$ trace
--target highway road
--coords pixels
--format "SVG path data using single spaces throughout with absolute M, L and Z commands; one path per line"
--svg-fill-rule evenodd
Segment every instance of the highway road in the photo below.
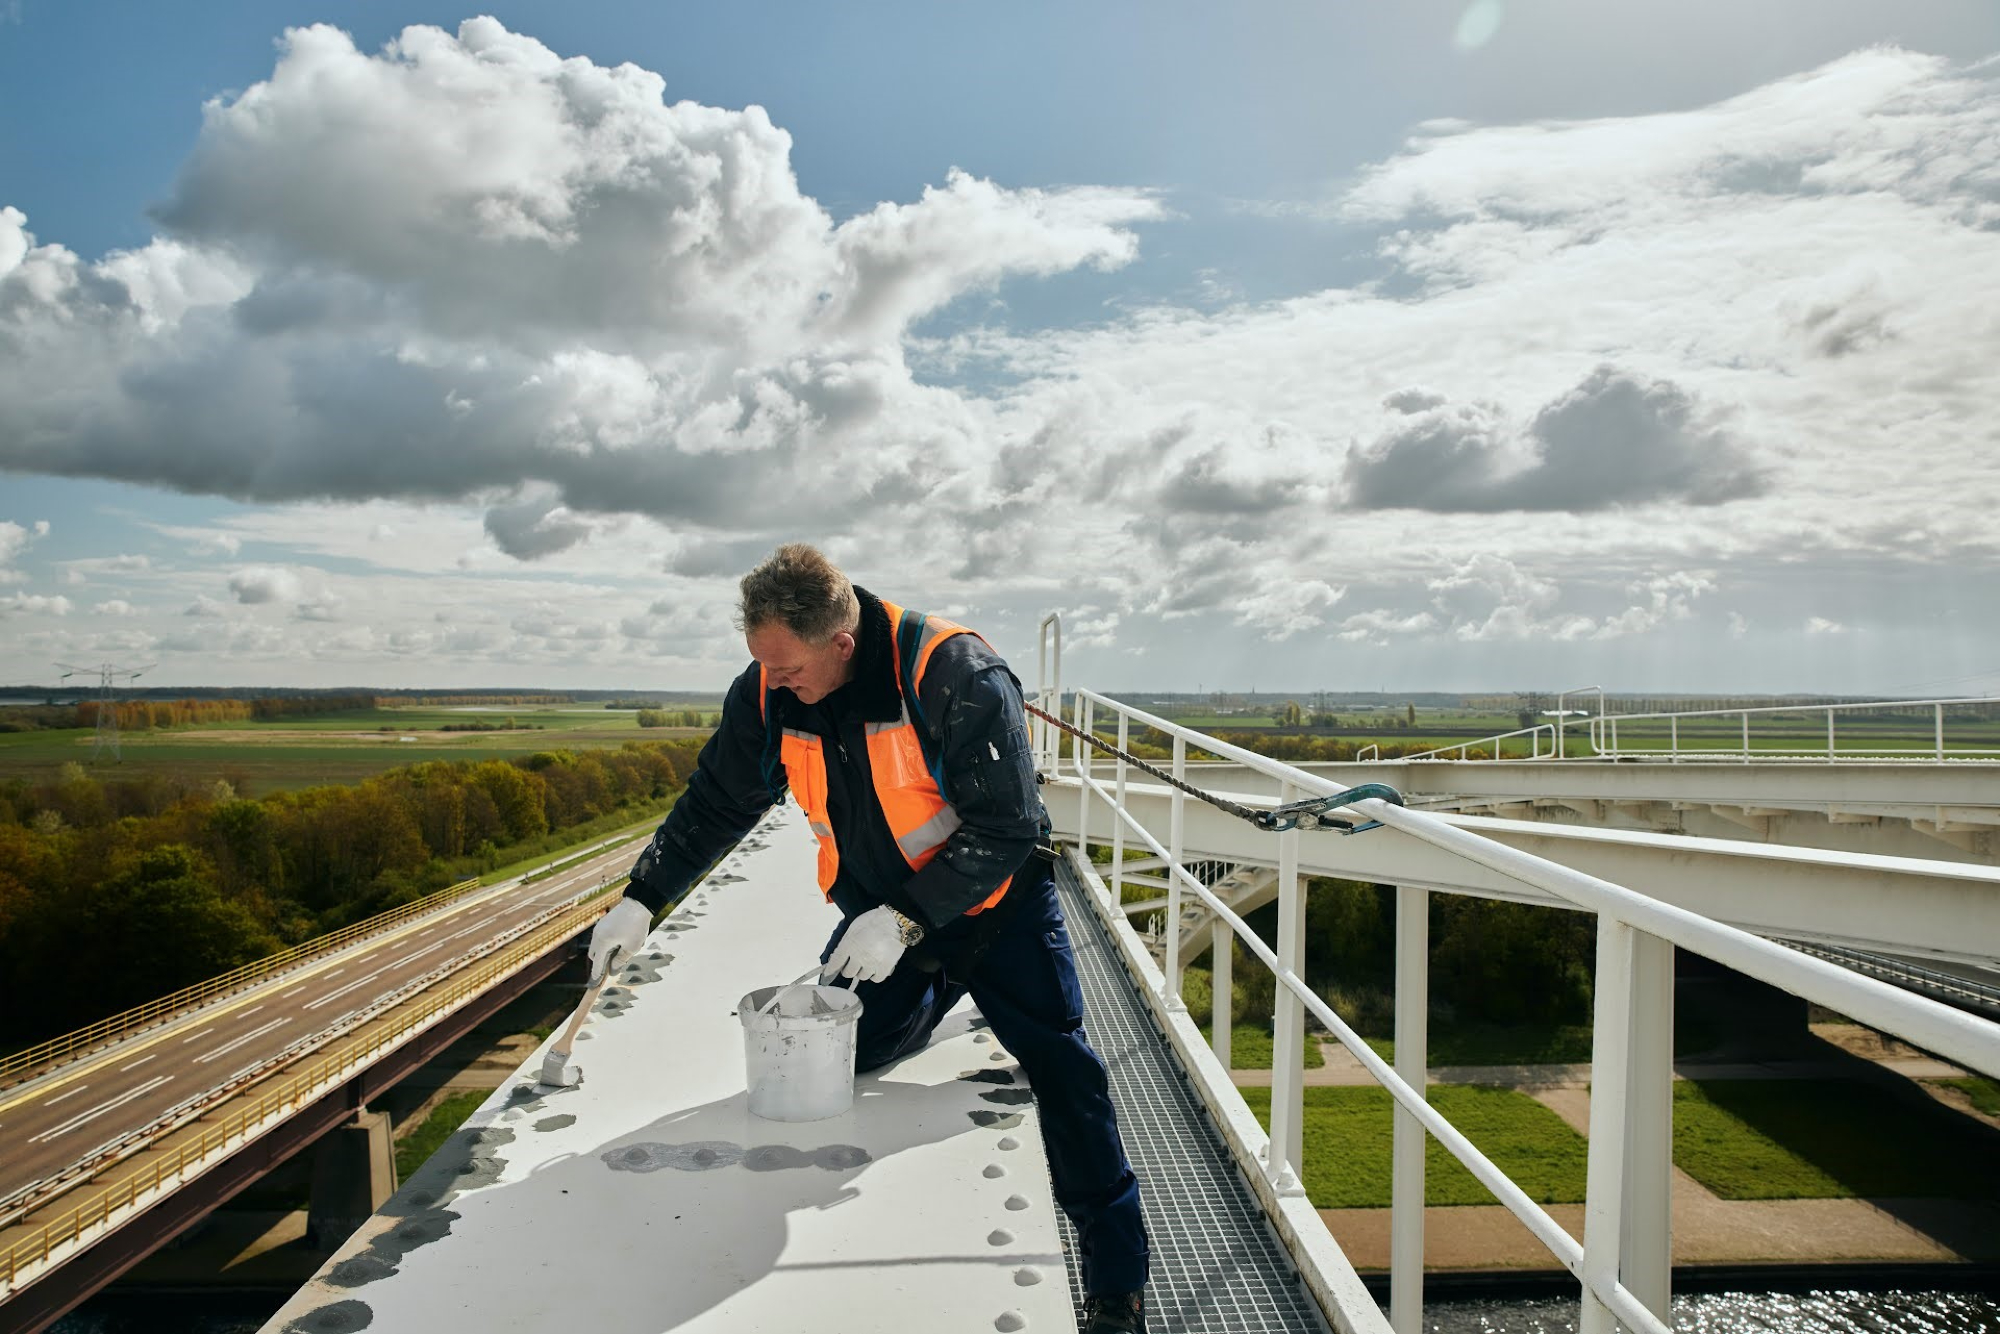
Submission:
M 296 1056 L 323 1047 L 366 1020 L 383 997 L 491 951 L 511 933 L 607 880 L 623 880 L 638 848 L 628 841 L 537 882 L 505 884 L 467 896 L 401 926 L 299 965 L 260 984 L 0 1092 L 0 1220 L 45 1193 L 36 1187 L 220 1087 L 235 1083 L 287 1053 Z M 93 967 L 131 966 L 130 962 L 104 960 Z

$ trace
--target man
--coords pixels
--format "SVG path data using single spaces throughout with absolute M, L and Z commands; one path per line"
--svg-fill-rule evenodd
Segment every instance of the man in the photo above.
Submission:
M 1148 1253 L 1137 1184 L 1122 1149 L 1103 1063 L 1084 1038 L 1081 993 L 1049 862 L 1036 853 L 1048 827 L 1033 771 L 1019 682 L 988 644 L 962 627 L 890 604 L 855 586 L 817 550 L 796 542 L 782 547 L 741 581 L 740 623 L 754 662 L 731 684 L 721 718 L 683 795 L 632 868 L 625 898 L 597 925 L 589 946 L 594 967 L 614 945 L 636 953 L 655 914 L 672 905 L 789 790 L 818 840 L 820 887 L 843 915 L 822 955 L 823 978 L 849 977 L 865 1002 L 857 1036 L 857 1069 L 872 1070 L 923 1047 L 946 1012 L 968 993 L 1032 1084 L 1057 1201 L 1077 1227 L 1087 1296 L 1085 1334 L 1141 1332 Z

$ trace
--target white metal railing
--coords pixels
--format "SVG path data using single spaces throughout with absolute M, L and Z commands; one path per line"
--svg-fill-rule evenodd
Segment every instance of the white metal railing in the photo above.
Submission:
M 1935 762 L 2000 759 L 2000 746 L 1983 746 L 1973 743 L 1947 744 L 1947 709 L 2000 708 L 2000 696 L 1765 706 L 1626 714 L 1608 714 L 1601 687 L 1584 687 L 1599 694 L 1598 713 L 1570 720 L 1559 705 L 1556 721 L 1399 757 L 1405 760 L 1502 759 L 1505 741 L 1532 733 L 1527 760 L 1567 759 L 1569 728 L 1586 728 L 1592 751 L 1578 759 L 1691 761 L 1727 759 L 1786 762 L 1833 762 L 1840 759 L 1898 759 Z M 1837 715 L 1890 711 L 1929 712 L 1929 739 L 1868 746 L 1851 741 L 1841 746 Z M 1824 727 L 1824 743 L 1805 747 L 1753 743 L 1752 719 L 1777 719 L 1788 715 L 1810 720 L 1815 728 Z M 1698 737 L 1683 743 L 1682 723 L 1716 719 L 1737 720 L 1734 745 L 1696 744 Z M 1628 746 L 1620 744 L 1620 728 L 1643 724 L 1649 735 L 1645 741 Z M 1544 753 L 1539 733 L 1549 733 L 1551 745 Z M 1705 736 L 1712 743 L 1720 738 L 1712 729 Z M 1356 761 L 1379 758 L 1357 752 Z
M 1732 756 L 1742 760 L 1817 761 L 1830 763 L 1842 758 L 1970 759 L 2000 759 L 2000 746 L 1959 745 L 1947 748 L 1947 710 L 2000 709 L 2000 696 L 1789 705 L 1625 714 L 1600 714 L 1583 720 L 1598 758 L 1619 759 L 1713 760 Z M 1868 746 L 1851 742 L 1841 748 L 1837 720 L 1841 715 L 1907 711 L 1929 713 L 1930 737 L 1924 742 Z M 1773 720 L 1786 715 L 1810 720 L 1813 727 L 1824 726 L 1824 743 L 1805 747 L 1764 744 L 1753 747 L 1752 719 Z M 1682 745 L 1682 724 L 1704 719 L 1738 720 L 1737 746 Z M 1620 745 L 1620 726 L 1645 723 L 1654 743 L 1625 748 Z M 1665 721 L 1666 737 L 1657 738 L 1660 722 Z
M 1505 759 L 1503 742 L 1526 736 L 1528 753 L 1524 758 L 1532 760 L 1557 757 L 1557 729 L 1554 723 L 1535 725 L 1455 745 L 1450 745 L 1419 753 L 1401 756 L 1405 760 L 1430 760 L 1454 757 L 1461 761 L 1476 758 Z M 1548 748 L 1545 756 L 1542 747 L 1543 736 L 1547 734 Z M 1485 755 L 1475 756 L 1470 752 L 1484 749 Z
M 1584 1238 L 1575 1239 L 1427 1102 L 1425 1095 L 1428 888 L 1398 887 L 1394 1069 L 1303 981 L 1304 891 L 1298 845 L 1299 831 L 1276 835 L 1280 901 L 1276 948 L 1269 947 L 1187 867 L 1183 792 L 1172 793 L 1165 843 L 1125 806 L 1127 763 L 1117 760 L 1110 785 L 1095 776 L 1084 741 L 1074 742 L 1068 778 L 1063 777 L 1058 730 L 1037 721 L 1037 746 L 1059 802 L 1074 787 L 1079 850 L 1088 849 L 1092 800 L 1105 801 L 1113 818 L 1107 916 L 1119 922 L 1128 836 L 1165 864 L 1167 875 L 1165 958 L 1157 993 L 1141 988 L 1163 1024 L 1195 1032 L 1181 997 L 1180 911 L 1185 893 L 1200 899 L 1215 916 L 1213 1047 L 1226 1085 L 1231 1014 L 1228 941 L 1231 934 L 1277 978 L 1270 1128 L 1261 1162 L 1248 1162 L 1279 1200 L 1301 1197 L 1304 1014 L 1309 1011 L 1391 1095 L 1396 1105 L 1392 1154 L 1391 1323 L 1398 1334 L 1416 1334 L 1422 1323 L 1424 1132 L 1436 1138 L 1548 1248 L 1583 1286 L 1583 1334 L 1608 1334 L 1617 1326 L 1664 1334 L 1670 1256 L 1667 1179 L 1671 1161 L 1671 947 L 1688 949 L 1981 1072 L 2000 1075 L 2000 1026 L 1738 929 L 1496 842 L 1418 811 L 1370 798 L 1349 809 L 1597 915 L 1598 925 Z M 1280 801 L 1341 791 L 1340 785 L 1082 689 L 1075 689 L 1072 721 L 1092 736 L 1099 707 L 1116 717 L 1121 750 L 1134 722 L 1173 737 L 1173 774 L 1185 780 L 1189 744 L 1280 780 Z M 1049 713 L 1061 714 L 1062 682 L 1044 673 L 1037 698 Z M 1045 669 L 1051 629 L 1059 645 L 1059 618 L 1042 621 Z M 1628 1171 L 1639 1182 L 1628 1198 Z

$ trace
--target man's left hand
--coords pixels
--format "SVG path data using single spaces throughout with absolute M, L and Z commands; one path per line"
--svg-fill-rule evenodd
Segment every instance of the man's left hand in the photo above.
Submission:
M 892 909 L 883 904 L 854 918 L 838 942 L 821 971 L 822 984 L 842 976 L 858 982 L 882 982 L 890 976 L 906 949 L 902 921 Z

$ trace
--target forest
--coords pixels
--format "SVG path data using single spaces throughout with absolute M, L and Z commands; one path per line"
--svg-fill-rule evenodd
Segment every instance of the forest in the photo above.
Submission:
M 262 697 L 248 699 L 201 697 L 170 699 L 124 699 L 111 703 L 119 730 L 132 731 L 245 721 L 270 721 L 375 708 L 374 694 L 321 694 L 308 696 Z M 85 700 L 72 704 L 55 704 L 10 708 L 0 712 L 0 732 L 96 727 L 105 702 Z
M 572 842 L 596 822 L 628 824 L 665 809 L 692 773 L 701 738 L 685 738 L 589 752 L 547 751 L 509 760 L 433 761 L 395 769 L 353 785 L 311 787 L 244 799 L 224 781 L 178 782 L 155 775 L 104 781 L 72 762 L 49 780 L 0 782 L 0 1048 L 16 1047 L 75 1028 L 488 870 Z

